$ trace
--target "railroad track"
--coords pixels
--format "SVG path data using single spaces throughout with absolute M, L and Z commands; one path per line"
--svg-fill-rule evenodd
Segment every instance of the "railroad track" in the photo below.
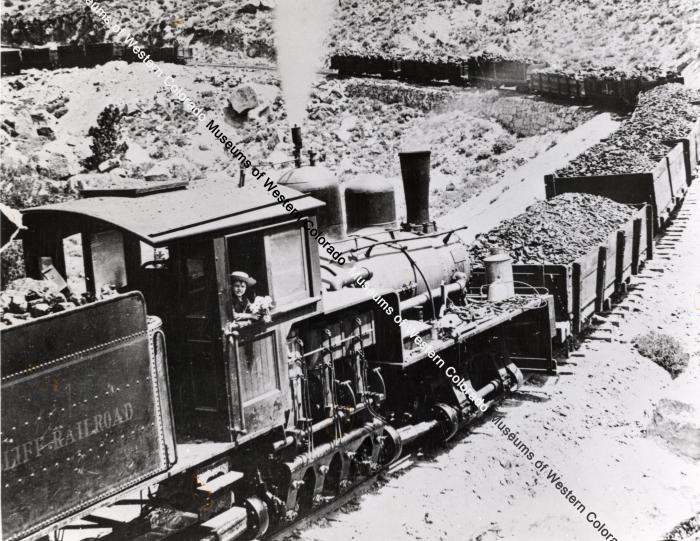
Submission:
M 275 66 L 260 64 L 253 64 L 253 65 L 242 63 L 214 63 L 192 62 L 187 62 L 186 66 L 204 67 L 223 68 L 229 68 L 246 69 L 262 71 L 277 71 L 277 67 Z M 337 75 L 337 71 L 333 70 L 317 70 L 317 74 L 326 76 Z

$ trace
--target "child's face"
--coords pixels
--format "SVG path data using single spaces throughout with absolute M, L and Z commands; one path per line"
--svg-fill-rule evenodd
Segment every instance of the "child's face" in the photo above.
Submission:
M 247 288 L 247 284 L 245 282 L 241 281 L 234 281 L 233 284 L 233 291 L 234 295 L 238 297 L 242 297 L 245 293 Z

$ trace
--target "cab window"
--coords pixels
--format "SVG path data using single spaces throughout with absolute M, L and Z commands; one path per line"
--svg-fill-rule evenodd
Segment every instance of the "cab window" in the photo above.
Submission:
M 110 230 L 91 234 L 89 238 L 91 259 L 95 291 L 99 292 L 103 287 L 108 286 L 117 289 L 125 288 L 127 284 L 123 234 L 119 231 Z
M 305 250 L 303 233 L 300 228 L 276 233 L 272 233 L 264 236 L 265 250 L 268 265 L 268 278 L 270 286 L 270 294 L 277 306 L 308 298 L 310 294 L 309 280 L 306 263 L 307 259 Z
M 306 241 L 302 228 L 275 229 L 228 237 L 228 245 L 229 271 L 243 271 L 258 281 L 250 295 L 251 297 L 269 295 L 276 308 L 311 297 L 311 290 Z

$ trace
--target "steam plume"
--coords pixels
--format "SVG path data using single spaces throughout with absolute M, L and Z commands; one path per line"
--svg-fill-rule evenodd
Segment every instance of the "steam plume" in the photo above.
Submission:
M 290 125 L 297 124 L 301 125 L 305 117 L 305 110 L 317 72 L 321 65 L 323 45 L 334 10 L 336 0 L 278 0 L 275 10 L 274 24 L 277 53 L 277 61 L 283 95 Z

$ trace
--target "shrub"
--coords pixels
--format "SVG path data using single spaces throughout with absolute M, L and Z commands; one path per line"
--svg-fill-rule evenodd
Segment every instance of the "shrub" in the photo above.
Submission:
M 21 209 L 59 202 L 71 197 L 69 183 L 50 183 L 30 166 L 24 166 L 16 169 L 0 165 L 0 202 L 14 209 Z M 64 187 L 57 189 L 56 185 Z
M 670 373 L 672 378 L 676 378 L 687 367 L 690 355 L 685 351 L 681 343 L 675 338 L 669 335 L 652 331 L 634 338 L 634 344 L 640 354 L 650 359 Z
M 515 146 L 512 136 L 502 135 L 497 137 L 493 145 L 492 150 L 493 154 L 499 155 L 514 148 Z
M 15 240 L 3 249 L 1 256 L 1 265 L 0 288 L 4 289 L 11 281 L 25 276 L 24 268 L 22 242 Z
M 84 165 L 90 169 L 95 169 L 99 164 L 108 159 L 123 156 L 128 147 L 126 143 L 120 140 L 120 125 L 122 114 L 118 107 L 114 105 L 108 105 L 99 115 L 97 119 L 97 125 L 90 128 L 87 134 L 93 138 L 93 142 L 90 147 L 94 154 L 84 161 Z

